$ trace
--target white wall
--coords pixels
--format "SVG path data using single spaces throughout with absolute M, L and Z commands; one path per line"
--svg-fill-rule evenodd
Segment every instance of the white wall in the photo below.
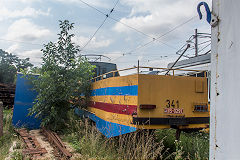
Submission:
M 210 159 L 236 160 L 240 160 L 240 0 L 213 0 L 213 13 L 219 16 L 220 22 L 218 26 L 212 28 L 212 51 L 211 60 L 212 64 L 211 68 L 212 72 L 211 85 L 211 102 L 210 135 Z

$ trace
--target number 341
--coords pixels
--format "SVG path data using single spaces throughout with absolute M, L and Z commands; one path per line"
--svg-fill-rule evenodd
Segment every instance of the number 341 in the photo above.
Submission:
M 171 107 L 174 108 L 176 107 L 179 108 L 179 101 L 178 100 L 174 101 L 176 100 L 171 100 L 167 99 L 166 102 L 166 107 L 169 108 Z

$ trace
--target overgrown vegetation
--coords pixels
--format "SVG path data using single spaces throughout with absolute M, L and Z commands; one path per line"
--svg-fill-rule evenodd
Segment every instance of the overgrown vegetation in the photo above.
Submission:
M 22 70 L 27 69 L 33 66 L 34 65 L 29 62 L 29 58 L 21 59 L 17 56 L 10 53 L 4 51 L 0 49 L 0 83 L 6 83 L 10 84 L 14 83 L 15 79 L 15 78 L 17 71 L 21 71 Z
M 68 129 L 64 130 L 64 139 L 70 143 L 74 148 L 77 152 L 81 154 L 81 158 L 80 156 L 79 159 L 128 159 L 159 159 L 163 159 L 167 157 L 166 150 L 164 151 L 163 141 L 158 142 L 154 141 L 154 136 L 146 132 L 144 134 L 139 132 L 135 133 L 126 134 L 118 137 L 110 138 L 109 139 L 103 136 L 91 122 L 92 121 L 78 119 L 73 113 L 69 115 L 70 119 L 68 125 Z
M 51 128 L 53 130 L 57 130 L 62 128 L 67 118 L 67 113 L 70 108 L 71 103 L 76 104 L 81 94 L 85 94 L 87 96 L 90 84 L 89 80 L 92 75 L 93 66 L 85 59 L 79 55 L 79 47 L 74 44 L 71 40 L 75 35 L 69 33 L 73 28 L 73 23 L 69 23 L 66 19 L 65 21 L 60 21 L 60 27 L 61 31 L 58 35 L 58 41 L 54 43 L 55 42 L 49 42 L 48 44 L 44 45 L 44 49 L 42 49 L 43 55 L 43 62 L 42 67 L 38 70 L 39 74 L 38 78 L 34 78 L 29 74 L 25 76 L 33 81 L 34 89 L 38 94 L 34 105 L 30 111 L 31 115 L 35 114 L 35 116 L 41 119 L 41 125 L 47 127 Z
M 209 145 L 208 134 L 196 132 L 197 133 L 182 133 L 179 141 L 175 141 L 175 130 L 171 129 L 157 130 L 153 135 L 137 133 L 132 133 L 108 139 L 102 135 L 90 121 L 81 120 L 72 113 L 68 116 L 72 118 L 69 120 L 67 129 L 65 129 L 63 134 L 64 140 L 70 143 L 79 155 L 78 158 L 81 159 L 173 159 L 177 160 L 190 159 L 194 160 L 197 159 L 208 159 L 208 151 Z
M 15 133 L 14 128 L 12 125 L 12 109 L 8 109 L 3 111 L 3 135 L 4 136 L 0 137 L 0 160 L 24 160 L 28 160 L 28 158 L 27 156 L 23 156 L 22 151 L 24 145 L 19 136 Z
M 201 132 L 196 132 L 188 133 L 182 132 L 181 135 L 180 139 L 177 143 L 175 140 L 175 129 L 162 129 L 156 131 L 156 137 L 158 141 L 164 138 L 164 142 L 163 143 L 166 148 L 169 148 L 169 152 L 171 153 L 177 151 L 178 151 L 178 155 L 180 154 L 187 159 L 208 159 L 209 153 L 209 134 Z
M 3 116 L 4 114 L 4 120 L 3 118 L 4 122 L 4 130 L 3 128 L 4 132 L 2 133 L 4 133 L 2 137 L 0 137 L 0 159 L 4 159 L 5 157 L 8 153 L 10 147 L 12 143 L 13 137 L 14 139 L 13 133 L 14 135 L 14 131 L 13 128 L 11 124 L 12 115 L 11 110 L 4 110 Z
M 0 137 L 0 158 L 1 160 L 4 159 L 8 156 L 9 152 L 9 150 L 14 140 L 18 139 L 16 138 L 18 137 L 14 136 L 15 134 L 14 129 L 12 125 L 12 110 L 10 109 L 8 110 L 4 110 L 3 115 L 4 115 L 3 119 L 4 125 L 3 131 L 3 135 L 4 136 Z

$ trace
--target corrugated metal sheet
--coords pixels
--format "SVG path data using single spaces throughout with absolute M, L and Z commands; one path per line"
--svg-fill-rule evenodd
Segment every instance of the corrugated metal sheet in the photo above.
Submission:
M 40 120 L 37 119 L 32 116 L 28 116 L 29 109 L 33 106 L 34 99 L 36 98 L 37 94 L 36 92 L 32 90 L 32 85 L 30 81 L 24 78 L 22 74 L 18 74 L 17 77 L 17 81 L 15 95 L 14 106 L 12 122 L 15 127 L 25 127 L 31 129 L 39 128 L 40 126 Z

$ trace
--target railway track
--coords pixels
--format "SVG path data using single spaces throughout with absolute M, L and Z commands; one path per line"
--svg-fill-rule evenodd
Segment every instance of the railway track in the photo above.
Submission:
M 45 159 L 44 155 L 48 153 L 47 149 L 41 146 L 38 141 L 36 137 L 36 136 L 30 134 L 27 129 L 23 128 L 21 129 L 16 129 L 16 131 L 19 135 L 25 144 L 26 147 L 22 150 L 23 155 L 30 157 L 32 159 Z M 53 149 L 53 151 L 54 159 L 63 160 L 67 160 L 71 158 L 72 156 L 72 155 L 66 148 L 66 147 L 60 138 L 56 133 L 51 131 L 44 128 L 41 129 L 41 134 L 45 136 L 45 138 L 51 145 Z

